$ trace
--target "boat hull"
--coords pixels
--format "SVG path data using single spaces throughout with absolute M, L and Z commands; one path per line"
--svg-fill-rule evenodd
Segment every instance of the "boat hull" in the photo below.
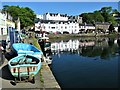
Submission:
M 42 52 L 42 51 L 38 49 L 34 46 L 29 44 L 21 43 L 14 43 L 11 48 L 11 50 L 17 55 L 15 56 L 20 55 L 26 55 L 24 54 L 28 55 L 32 55 L 37 57 L 42 58 L 43 53 Z
M 9 69 L 11 73 L 14 77 L 19 77 L 17 78 L 24 77 L 35 76 L 39 71 L 41 67 L 42 63 L 41 64 L 41 59 L 37 57 L 30 55 L 21 55 L 19 56 L 18 56 L 14 58 L 11 59 L 8 63 Z

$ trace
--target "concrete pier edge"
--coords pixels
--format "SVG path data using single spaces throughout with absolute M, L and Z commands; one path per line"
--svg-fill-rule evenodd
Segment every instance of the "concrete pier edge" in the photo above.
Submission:
M 50 69 L 50 68 L 46 62 L 45 60 L 45 56 L 43 56 L 42 68 L 40 72 L 41 72 L 42 76 L 42 77 L 44 80 L 45 81 L 41 83 L 43 83 L 43 88 L 46 89 L 61 89 L 61 88 L 55 78 L 51 70 Z M 33 39 L 33 44 L 35 46 L 39 49 L 41 50 L 41 46 L 39 45 L 37 41 L 34 37 L 34 34 L 33 37 L 30 38 Z M 26 43 L 31 43 L 32 43 L 32 40 L 29 39 L 27 40 L 26 38 Z M 30 40 L 30 42 L 28 41 Z M 36 44 L 37 45 L 35 45 L 35 44 Z

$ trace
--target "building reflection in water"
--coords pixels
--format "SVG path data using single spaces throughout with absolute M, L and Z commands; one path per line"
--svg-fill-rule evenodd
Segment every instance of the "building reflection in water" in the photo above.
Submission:
M 51 43 L 51 48 L 52 54 L 58 54 L 59 57 L 60 55 L 60 53 L 67 52 L 67 53 L 70 52 L 68 53 L 78 54 L 82 56 L 93 57 L 100 56 L 100 58 L 105 59 L 105 58 L 109 58 L 109 56 L 112 56 L 116 54 L 117 52 L 117 54 L 120 53 L 119 49 L 118 48 L 120 45 L 120 39 L 102 38 L 104 39 L 90 40 L 77 40 L 79 39 L 73 40 L 63 41 Z
M 71 53 L 77 52 L 79 55 L 79 51 L 81 50 L 78 50 L 82 47 L 93 46 L 95 45 L 95 41 L 86 41 L 72 40 L 64 41 L 62 40 L 61 42 L 57 42 L 51 43 L 51 50 L 53 53 L 54 54 L 58 54 L 64 52 L 73 52 Z

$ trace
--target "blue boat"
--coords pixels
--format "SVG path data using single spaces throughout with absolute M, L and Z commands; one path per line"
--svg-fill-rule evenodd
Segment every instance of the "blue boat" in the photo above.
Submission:
M 28 55 L 32 55 L 37 57 L 42 58 L 43 52 L 42 51 L 38 49 L 34 46 L 30 44 L 22 43 L 14 43 L 12 46 L 11 50 L 18 55 L 26 55 L 24 54 Z
M 9 68 L 11 73 L 15 78 L 19 78 L 19 79 L 23 78 L 27 78 L 32 77 L 33 79 L 32 78 L 33 82 L 35 82 L 34 77 L 39 71 L 41 67 L 42 63 L 41 64 L 41 59 L 32 55 L 20 55 L 16 57 L 11 59 L 8 63 Z

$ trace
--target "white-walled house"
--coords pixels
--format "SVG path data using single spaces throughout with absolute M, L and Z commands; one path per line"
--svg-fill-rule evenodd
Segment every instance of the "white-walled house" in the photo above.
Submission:
M 10 29 L 15 28 L 15 22 L 14 24 L 13 19 L 11 15 L 6 13 L 1 13 L 1 10 L 0 12 L 0 35 L 8 35 Z M 20 28 L 20 24 L 18 22 L 19 30 Z
M 75 22 L 69 22 L 69 29 L 70 33 L 77 33 L 75 34 L 79 33 L 79 23 Z
M 6 24 L 8 32 L 8 34 L 10 29 L 15 28 L 15 23 L 13 21 L 13 17 L 9 14 L 7 14 L 6 19 Z
M 37 15 L 37 18 L 41 19 L 36 23 L 35 24 L 35 31 L 40 31 L 40 30 L 52 33 L 59 33 L 64 34 L 62 33 L 68 32 L 69 34 L 74 33 L 78 33 L 79 31 L 79 24 L 77 22 L 68 20 L 67 14 L 60 14 L 56 13 L 58 14 L 51 13 L 47 13 L 42 15 Z
M 79 22 L 77 23 L 82 24 L 83 20 L 82 22 L 82 17 L 79 15 L 75 15 L 77 16 L 68 16 L 68 19 L 74 21 Z
M 57 21 L 55 20 L 62 21 L 68 21 L 68 17 L 67 14 L 63 14 L 55 13 L 46 13 L 43 15 L 43 19 L 46 20 L 54 20 Z
M 17 27 L 16 28 L 18 32 L 19 30 L 19 33 L 21 29 L 20 26 L 20 21 L 19 17 L 16 21 Z
M 46 13 L 42 15 L 39 15 L 35 16 L 40 19 L 47 20 L 53 20 L 64 21 L 68 21 L 68 19 L 67 14 L 63 14 L 55 13 Z
M 63 34 L 65 32 L 69 32 L 69 34 L 74 33 L 78 33 L 79 31 L 79 24 L 75 22 L 63 21 L 56 21 L 58 22 L 55 21 L 43 20 L 35 24 L 35 31 L 39 31 L 41 29 L 44 31 L 48 32 L 55 33 L 59 32 Z
M 93 30 L 94 31 L 95 30 L 95 26 L 94 26 L 91 24 L 80 24 L 79 27 L 80 28 L 80 32 L 86 32 L 88 30 Z
M 43 16 L 45 15 L 38 15 L 37 13 L 36 18 L 43 19 Z
M 0 12 L 0 35 L 7 35 L 7 31 L 6 22 L 6 14 L 1 13 L 1 10 Z

